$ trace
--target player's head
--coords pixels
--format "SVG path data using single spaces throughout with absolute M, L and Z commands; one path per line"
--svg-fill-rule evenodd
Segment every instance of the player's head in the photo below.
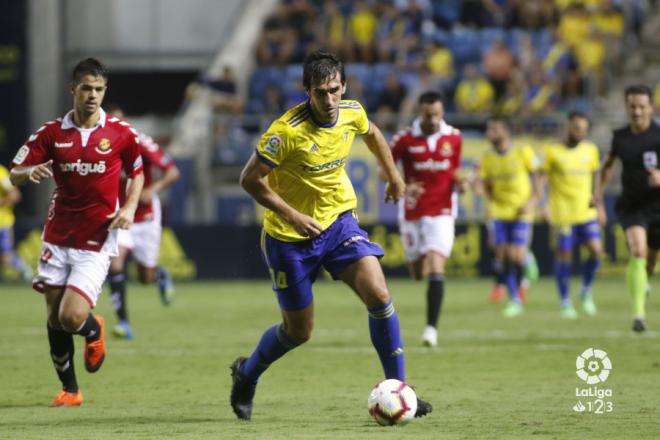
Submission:
M 420 124 L 423 133 L 429 135 L 438 132 L 444 116 L 443 96 L 440 92 L 434 91 L 428 91 L 421 94 L 418 100 Z
M 510 124 L 507 118 L 500 116 L 490 116 L 486 123 L 486 136 L 492 145 L 493 146 L 498 149 L 503 149 L 508 146 L 510 137 Z
M 90 115 L 96 113 L 99 109 L 103 100 L 107 87 L 108 71 L 101 62 L 94 58 L 88 58 L 79 62 L 74 68 L 72 74 L 71 92 L 74 98 L 74 107 L 77 113 L 84 115 Z
M 340 100 L 346 89 L 346 80 L 343 62 L 333 53 L 323 50 L 317 50 L 308 55 L 305 59 L 303 65 L 303 86 L 310 99 L 310 103 L 315 116 L 323 123 L 333 123 L 336 119 L 338 115 Z
M 652 99 L 653 95 L 651 89 L 644 85 L 639 84 L 630 86 L 625 89 L 625 98 L 626 110 L 631 126 L 636 130 L 643 131 L 650 125 L 653 114 L 653 103 Z
M 583 113 L 578 111 L 569 112 L 567 127 L 567 142 L 569 146 L 575 146 L 586 138 L 589 130 L 590 123 L 588 117 Z

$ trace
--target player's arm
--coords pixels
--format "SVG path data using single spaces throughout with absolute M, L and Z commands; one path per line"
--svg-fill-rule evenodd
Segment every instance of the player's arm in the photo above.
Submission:
M 539 191 L 537 183 L 539 178 L 537 177 L 538 171 L 534 171 L 530 173 L 530 178 L 532 189 L 529 199 L 525 203 L 525 204 L 521 206 L 520 210 L 520 214 L 526 214 L 532 211 L 534 207 L 537 203 L 539 199 Z
M 260 160 L 256 153 L 253 153 L 241 173 L 239 183 L 258 203 L 276 213 L 292 226 L 297 233 L 303 236 L 312 238 L 318 236 L 322 231 L 321 225 L 312 218 L 298 211 L 285 202 L 277 193 L 270 188 L 264 179 L 272 169 L 270 166 Z
M 160 178 L 152 182 L 152 184 L 148 187 L 143 188 L 140 198 L 141 203 L 149 203 L 153 198 L 156 195 L 161 191 L 170 186 L 180 178 L 180 172 L 176 165 L 171 165 L 170 167 L 166 168 Z
M 137 208 L 144 182 L 144 175 L 141 171 L 128 180 L 127 185 L 127 190 L 126 199 L 123 205 L 118 211 L 107 217 L 113 220 L 108 228 L 109 230 L 119 228 L 124 229 L 128 229 L 133 222 L 135 212 Z
M 364 141 L 371 152 L 376 158 L 387 182 L 385 201 L 397 201 L 403 196 L 406 186 L 397 168 L 392 156 L 388 143 L 380 130 L 373 122 L 369 122 L 369 131 L 363 135 Z
M 10 172 L 10 181 L 15 186 L 23 185 L 29 182 L 37 184 L 52 177 L 53 176 L 52 163 L 52 159 L 43 163 L 31 166 L 14 166 Z
M 604 161 L 597 178 L 594 181 L 594 187 L 592 200 L 592 204 L 597 207 L 602 206 L 603 200 L 603 195 L 606 188 L 614 175 L 614 165 L 617 157 L 610 153 Z
M 534 183 L 536 190 L 538 203 L 543 221 L 550 222 L 550 212 L 549 207 L 547 201 L 547 197 L 546 188 L 548 180 L 548 174 L 542 168 L 535 173 L 534 178 Z

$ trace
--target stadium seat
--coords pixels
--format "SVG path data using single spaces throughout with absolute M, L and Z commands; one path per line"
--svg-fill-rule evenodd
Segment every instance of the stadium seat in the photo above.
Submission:
M 480 52 L 482 56 L 491 46 L 493 41 L 499 40 L 504 42 L 506 45 L 507 41 L 507 35 L 505 30 L 501 28 L 485 28 L 480 31 Z
M 433 8 L 433 21 L 439 26 L 445 28 L 451 28 L 453 24 L 457 22 L 460 18 L 462 5 L 460 0 L 436 0 L 432 2 Z
M 454 56 L 455 63 L 458 65 L 463 65 L 469 62 L 479 62 L 481 57 L 480 48 L 480 39 L 479 32 L 472 29 L 463 28 L 452 30 L 450 40 L 448 45 Z

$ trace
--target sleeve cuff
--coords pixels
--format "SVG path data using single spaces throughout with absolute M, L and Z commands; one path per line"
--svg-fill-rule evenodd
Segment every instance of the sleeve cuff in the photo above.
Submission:
M 275 168 L 279 165 L 264 156 L 257 150 L 255 150 L 257 156 L 259 160 L 267 165 L 272 168 Z

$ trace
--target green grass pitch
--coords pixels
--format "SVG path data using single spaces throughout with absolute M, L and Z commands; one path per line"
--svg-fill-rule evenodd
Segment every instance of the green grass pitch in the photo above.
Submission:
M 597 279 L 594 291 L 599 313 L 595 319 L 560 320 L 554 285 L 549 278 L 532 287 L 525 316 L 508 320 L 500 317 L 500 306 L 487 303 L 490 280 L 448 280 L 438 349 L 430 350 L 418 345 L 424 317 L 424 284 L 403 280 L 390 281 L 405 340 L 408 382 L 435 407 L 433 414 L 403 427 L 380 427 L 367 415 L 366 400 L 371 387 L 382 378 L 382 372 L 369 340 L 366 313 L 356 297 L 341 283 L 317 282 L 315 328 L 312 340 L 274 364 L 260 380 L 251 423 L 236 420 L 228 404 L 230 381 L 228 366 L 237 355 L 248 355 L 266 327 L 279 321 L 279 310 L 267 282 L 179 283 L 177 302 L 170 308 L 161 307 L 154 287 L 129 286 L 130 312 L 137 338 L 131 342 L 109 339 L 106 363 L 96 375 L 85 373 L 82 360 L 82 338 L 76 337 L 76 369 L 85 401 L 81 408 L 47 408 L 60 386 L 48 355 L 43 299 L 25 286 L 0 284 L 0 439 L 161 439 L 165 438 L 262 439 L 567 439 L 660 438 L 660 351 L 658 298 L 651 294 L 648 319 L 651 331 L 639 336 L 630 331 L 629 301 L 622 278 Z M 600 387 L 612 389 L 613 411 L 605 414 L 576 413 L 573 406 L 596 398 L 576 397 L 576 387 L 587 387 L 576 375 L 575 358 L 589 346 L 606 350 L 614 366 L 608 379 Z M 115 323 L 106 290 L 97 311 Z

